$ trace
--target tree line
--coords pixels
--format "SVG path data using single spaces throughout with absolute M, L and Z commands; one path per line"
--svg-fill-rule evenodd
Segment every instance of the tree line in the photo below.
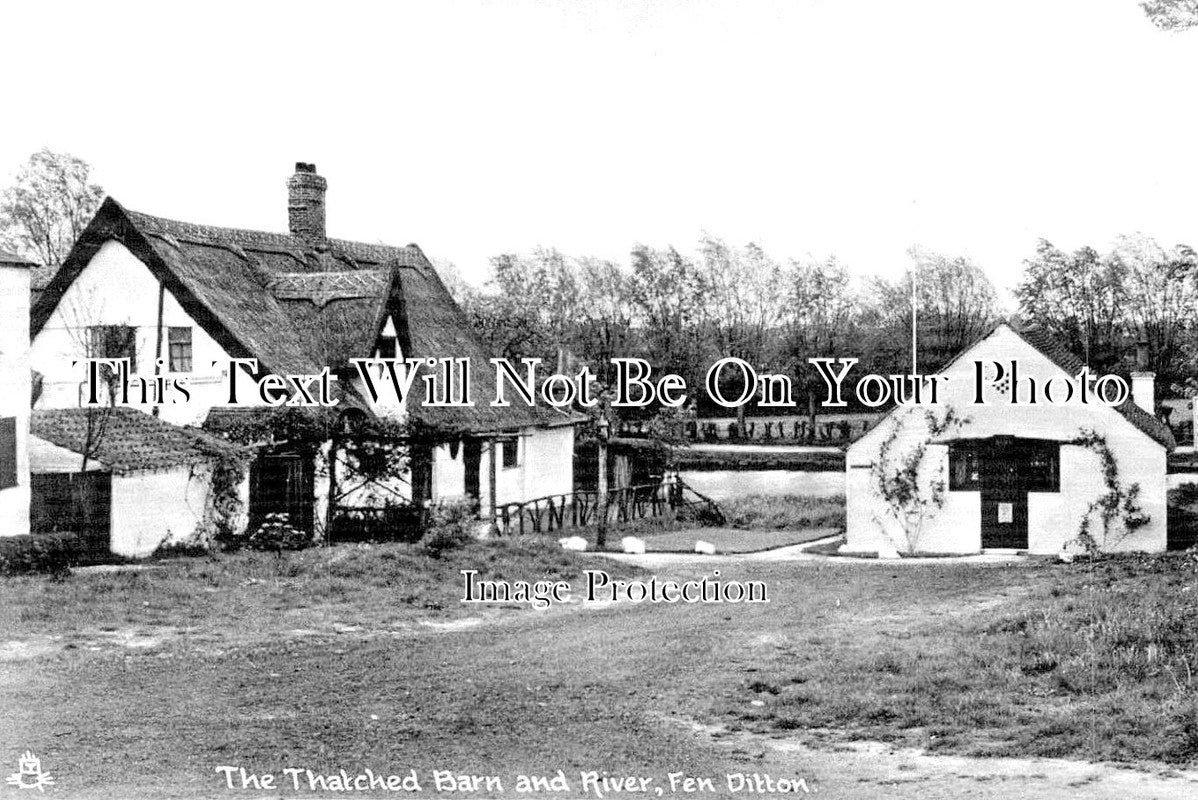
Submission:
M 479 290 L 460 280 L 452 263 L 437 264 L 476 331 L 497 354 L 512 358 L 535 356 L 564 369 L 583 361 L 605 382 L 610 380 L 610 358 L 639 355 L 661 370 L 681 374 L 690 386 L 700 386 L 708 365 L 728 355 L 743 358 L 756 368 L 793 376 L 798 399 L 812 411 L 823 385 L 805 363 L 812 357 L 859 357 L 859 373 L 906 373 L 911 367 L 912 292 L 917 306 L 918 370 L 934 372 L 1005 315 L 997 291 L 980 266 L 968 258 L 912 247 L 904 274 L 892 279 L 854 276 L 836 257 L 778 258 L 757 244 L 733 245 L 718 236 L 703 234 L 693 252 L 636 244 L 626 264 L 544 248 L 492 257 L 487 285 Z M 1041 325 L 1096 372 L 1128 373 L 1137 367 L 1137 345 L 1143 343 L 1161 395 L 1193 393 L 1198 330 L 1198 255 L 1185 244 L 1165 248 L 1147 235 L 1121 235 L 1105 253 L 1088 246 L 1068 253 L 1043 239 L 1026 261 L 1014 294 L 1022 321 Z M 43 281 L 58 267 L 98 206 L 104 191 L 91 181 L 89 164 L 75 156 L 42 149 L 20 167 L 12 184 L 0 192 L 0 245 L 42 265 Z
M 643 245 L 633 247 L 627 264 L 586 256 L 569 256 L 551 247 L 493 257 L 488 283 L 480 290 L 452 278 L 450 282 L 474 329 L 497 353 L 510 358 L 536 356 L 565 370 L 582 361 L 604 381 L 610 378 L 608 359 L 617 356 L 642 356 L 658 369 L 683 375 L 689 385 L 701 385 L 708 366 L 727 355 L 743 358 L 756 368 L 793 376 L 797 399 L 812 413 L 824 386 L 806 363 L 810 357 L 854 357 L 861 360 L 860 373 L 900 374 L 911 371 L 912 306 L 916 307 L 917 369 L 924 373 L 936 371 L 1007 315 L 995 287 L 975 260 L 912 247 L 905 271 L 897 278 L 857 277 L 837 258 L 777 258 L 755 243 L 737 247 L 717 236 L 704 234 L 692 253 Z M 1043 239 L 1023 265 L 1023 274 L 1014 292 L 1021 324 L 1038 324 L 1097 371 L 1127 374 L 1137 368 L 1138 344 L 1147 344 L 1148 367 L 1157 373 L 1161 394 L 1182 393 L 1192 374 L 1198 315 L 1198 259 L 1188 245 L 1165 248 L 1146 235 L 1121 236 L 1105 254 L 1087 246 L 1067 253 Z M 699 414 L 729 413 L 700 405 Z

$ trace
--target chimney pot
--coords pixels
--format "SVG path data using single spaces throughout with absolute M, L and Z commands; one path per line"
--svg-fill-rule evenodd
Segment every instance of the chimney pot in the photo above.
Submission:
M 316 173 L 315 164 L 303 162 L 295 162 L 295 172 L 288 181 L 289 203 L 289 230 L 292 235 L 316 242 L 323 242 L 326 236 L 325 219 L 325 195 L 327 187 L 327 181 Z
M 1137 371 L 1131 373 L 1132 383 L 1132 399 L 1135 404 L 1150 415 L 1155 415 L 1155 389 L 1154 385 L 1155 373 L 1148 371 Z
M 1142 340 L 1137 343 L 1136 350 L 1136 367 L 1139 372 L 1148 371 L 1149 367 L 1149 346 L 1147 341 Z

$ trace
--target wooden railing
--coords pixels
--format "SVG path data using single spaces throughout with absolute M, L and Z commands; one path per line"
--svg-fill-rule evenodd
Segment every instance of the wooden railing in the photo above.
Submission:
M 537 498 L 529 501 L 500 504 L 495 510 L 497 524 L 501 532 L 509 535 L 546 534 L 598 524 L 599 512 L 598 491 L 585 490 Z M 718 507 L 709 499 L 695 492 L 680 479 L 672 477 L 669 481 L 608 490 L 607 523 L 616 526 L 643 519 L 675 517 L 680 509 L 700 506 L 708 508 L 715 517 L 721 517 Z

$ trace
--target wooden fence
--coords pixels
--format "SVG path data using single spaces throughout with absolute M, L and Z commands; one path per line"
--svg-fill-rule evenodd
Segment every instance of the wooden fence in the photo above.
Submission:
M 497 524 L 502 533 L 511 535 L 548 534 L 597 524 L 599 519 L 598 491 L 587 490 L 548 496 L 527 501 L 502 504 L 496 507 Z M 722 520 L 722 515 L 715 503 L 687 486 L 681 479 L 674 478 L 667 481 L 608 490 L 607 523 L 616 526 L 643 519 L 674 518 L 680 510 L 688 508 L 703 508 L 717 521 Z

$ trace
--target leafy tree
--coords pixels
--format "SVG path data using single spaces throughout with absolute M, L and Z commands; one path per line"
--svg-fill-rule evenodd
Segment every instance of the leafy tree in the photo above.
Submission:
M 31 156 L 18 172 L 14 183 L 0 194 L 0 243 L 53 270 L 61 264 L 97 209 L 104 196 L 103 189 L 90 181 L 90 166 L 84 161 L 69 154 L 55 152 L 44 148 Z
M 1060 342 L 1079 355 L 1097 372 L 1134 369 L 1136 344 L 1141 341 L 1148 344 L 1149 367 L 1156 371 L 1164 384 L 1184 378 L 1186 359 L 1198 314 L 1198 286 L 1198 257 L 1190 247 L 1181 245 L 1167 251 L 1151 238 L 1137 234 L 1118 238 L 1112 250 L 1105 256 L 1086 246 L 1069 255 L 1042 239 L 1034 258 L 1026 260 L 1024 277 L 1015 291 L 1023 315 L 1047 328 Z
M 1184 30 L 1198 25 L 1198 0 L 1146 0 L 1139 5 L 1155 25 L 1163 30 Z
M 787 290 L 782 297 L 781 346 L 788 359 L 789 368 L 796 376 L 796 387 L 805 398 L 809 421 L 809 434 L 814 434 L 817 400 L 826 389 L 817 371 L 810 366 L 807 359 L 824 357 L 835 358 L 856 356 L 860 337 L 858 326 L 860 315 L 859 299 L 848 271 L 834 256 L 822 261 L 792 261 L 785 275 Z
M 661 369 L 682 375 L 689 385 L 696 385 L 701 367 L 702 352 L 698 342 L 697 323 L 704 305 L 707 286 L 697 266 L 672 247 L 661 251 L 638 244 L 632 252 L 633 273 L 628 286 L 630 295 L 650 361 Z
M 1093 248 L 1083 247 L 1071 254 L 1063 252 L 1046 240 L 1041 238 L 1034 258 L 1025 260 L 1024 276 L 1015 291 L 1022 315 L 1043 327 L 1072 352 L 1079 354 L 1096 371 L 1109 370 L 1118 363 L 1121 346 L 1121 309 L 1125 299 L 1121 274 Z
M 1109 258 L 1111 268 L 1121 274 L 1125 301 L 1121 304 L 1124 327 L 1130 339 L 1129 346 L 1142 341 L 1148 345 L 1149 366 L 1165 382 L 1185 377 L 1178 372 L 1184 356 L 1191 348 L 1185 346 L 1198 318 L 1198 290 L 1195 285 L 1195 278 L 1198 274 L 1198 256 L 1190 246 L 1178 245 L 1168 252 L 1154 240 L 1142 234 L 1119 237 Z
M 610 384 L 611 358 L 630 355 L 636 345 L 633 322 L 635 312 L 631 296 L 631 275 L 614 262 L 585 256 L 577 261 L 581 299 L 577 314 L 574 338 L 578 354 L 591 364 L 594 373 L 605 386 Z
M 700 305 L 701 323 L 710 333 L 718 357 L 733 356 L 745 359 L 756 366 L 766 361 L 770 350 L 770 336 L 780 318 L 777 295 L 782 283 L 780 266 L 757 244 L 751 243 L 741 249 L 730 247 L 722 239 L 705 234 L 700 241 L 701 273 L 705 288 Z
M 926 372 L 939 368 L 988 330 L 1000 316 L 997 292 L 980 267 L 968 258 L 949 256 L 914 247 L 909 252 L 913 264 L 898 282 L 875 279 L 872 283 L 872 304 L 867 316 L 875 334 L 870 348 L 876 369 L 904 373 L 909 371 L 912 281 L 915 285 L 918 309 L 917 322 L 919 369 Z

